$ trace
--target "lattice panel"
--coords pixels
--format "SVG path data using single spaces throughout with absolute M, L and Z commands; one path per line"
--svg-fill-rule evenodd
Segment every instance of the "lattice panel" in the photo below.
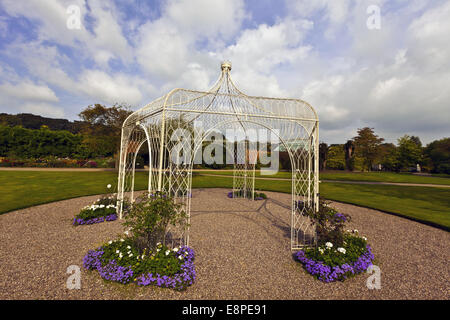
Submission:
M 208 92 L 177 89 L 147 105 L 134 113 L 125 121 L 122 132 L 122 142 L 119 171 L 118 204 L 125 198 L 133 201 L 136 156 L 144 143 L 148 144 L 149 154 L 149 169 L 148 188 L 150 192 L 163 191 L 175 197 L 177 202 L 182 203 L 189 217 L 190 211 L 193 160 L 197 152 L 201 152 L 204 139 L 215 129 L 241 131 L 246 134 L 250 131 L 263 128 L 269 130 L 280 140 L 280 148 L 289 152 L 292 164 L 291 249 L 297 249 L 305 245 L 314 244 L 315 238 L 314 228 L 304 214 L 308 208 L 317 208 L 318 200 L 318 120 L 316 112 L 307 102 L 297 99 L 279 99 L 247 96 L 236 88 L 230 77 L 231 64 L 223 63 L 221 77 Z M 233 191 L 242 191 L 245 196 L 254 194 L 255 161 L 258 153 L 246 139 L 235 140 L 244 147 L 241 155 L 236 147 L 233 185 Z M 172 241 L 187 244 L 189 240 L 189 233 L 184 230 L 171 230 Z M 186 140 L 177 130 L 184 130 L 192 135 L 190 140 Z M 301 209 L 297 206 L 300 200 L 304 204 Z M 181 157 L 188 160 L 178 162 Z

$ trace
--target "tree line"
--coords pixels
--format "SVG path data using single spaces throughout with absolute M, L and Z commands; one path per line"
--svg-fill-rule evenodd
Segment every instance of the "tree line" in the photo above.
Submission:
M 434 141 L 425 146 L 423 146 L 419 137 L 406 135 L 399 138 L 396 145 L 392 143 L 385 143 L 383 138 L 376 135 L 373 128 L 365 127 L 357 130 L 357 136 L 349 140 L 344 144 L 336 144 L 328 145 L 325 143 L 320 143 L 319 148 L 319 165 L 321 170 L 328 169 L 334 170 L 365 171 L 381 170 L 398 172 L 403 171 L 413 171 L 417 170 L 438 173 L 445 173 L 450 174 L 450 138 L 445 138 Z
M 116 104 L 110 107 L 99 104 L 87 106 L 79 115 L 80 121 L 71 122 L 64 119 L 53 119 L 27 114 L 12 115 L 0 114 L 0 157 L 19 158 L 38 158 L 50 156 L 77 159 L 90 159 L 100 157 L 109 157 L 117 159 L 120 148 L 121 127 L 124 121 L 132 112 L 130 107 Z M 439 139 L 423 147 L 419 137 L 405 135 L 397 140 L 397 144 L 385 143 L 383 138 L 378 137 L 375 133 L 373 128 L 366 127 L 357 130 L 357 136 L 343 144 L 333 144 L 319 143 L 319 163 L 320 169 L 359 171 L 383 170 L 390 171 L 413 171 L 419 166 L 422 171 L 450 174 L 450 138 Z M 289 169 L 288 156 L 285 160 L 280 152 L 280 163 L 284 169 Z
M 132 112 L 129 106 L 115 105 L 108 107 L 98 104 L 87 106 L 79 115 L 81 121 L 70 122 L 64 119 L 53 119 L 27 114 L 12 115 L 0 114 L 0 157 L 7 157 L 16 159 L 33 158 L 38 158 L 50 156 L 79 159 L 86 159 L 100 157 L 116 157 L 120 149 L 120 136 L 122 123 Z

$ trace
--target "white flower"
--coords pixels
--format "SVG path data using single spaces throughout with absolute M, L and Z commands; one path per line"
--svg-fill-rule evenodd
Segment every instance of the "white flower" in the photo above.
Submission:
M 120 239 L 121 242 L 124 242 L 124 239 Z
M 107 243 L 112 244 L 112 240 L 111 240 Z
M 108 189 L 111 188 L 111 184 L 108 184 L 107 187 Z
M 179 249 L 177 247 L 172 249 L 174 250 L 172 251 L 177 252 Z
M 362 237 L 363 240 L 367 241 L 367 238 L 366 237 Z
M 165 255 L 169 255 L 170 251 L 171 250 L 167 250 L 165 253 Z
M 353 233 L 358 233 L 358 231 L 359 230 L 355 229 L 354 228 Z
M 119 254 L 121 252 L 118 250 L 116 250 L 116 253 Z
M 181 260 L 184 258 L 180 255 L 178 258 Z
M 129 231 L 125 231 L 124 234 L 128 236 L 129 235 Z
M 159 242 L 155 245 L 160 246 L 162 244 Z
M 129 254 L 132 252 L 130 251 L 126 252 Z
M 132 252 L 130 255 L 129 253 L 129 257 L 132 257 L 133 256 Z
M 162 249 L 160 249 L 158 247 L 157 252 L 158 252 Z
M 323 254 L 324 253 L 324 249 L 322 248 L 320 248 L 318 249 L 321 254 Z
M 119 258 L 122 258 L 123 256 L 123 254 L 121 252 L 119 255 Z
M 345 254 L 346 253 L 346 249 L 345 249 L 341 247 L 337 249 L 337 251 L 342 253 Z
M 333 246 L 334 245 L 330 242 L 328 242 L 325 244 L 327 248 L 332 248 Z
M 142 255 L 141 259 L 144 259 L 145 257 L 145 255 Z
M 131 247 L 129 246 L 127 246 L 127 249 L 131 249 Z

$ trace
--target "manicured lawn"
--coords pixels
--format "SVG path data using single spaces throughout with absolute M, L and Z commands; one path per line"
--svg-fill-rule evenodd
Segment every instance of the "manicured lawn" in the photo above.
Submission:
M 117 174 L 114 172 L 57 172 L 35 171 L 0 171 L 0 213 L 45 203 L 82 196 L 108 193 L 107 185 L 112 184 L 111 192 L 117 191 Z M 146 177 L 145 173 L 138 172 L 136 176 L 136 186 L 142 189 L 146 187 Z
M 354 181 L 377 182 L 409 183 L 420 184 L 431 184 L 450 185 L 450 177 L 447 175 L 420 176 L 407 173 L 377 172 L 357 172 L 353 173 L 347 172 L 325 172 L 320 174 L 320 180 L 333 180 Z M 259 170 L 256 170 L 255 175 L 256 177 L 267 178 L 280 178 L 291 179 L 291 172 L 279 172 L 273 175 L 266 176 L 260 174 Z M 225 175 L 229 176 L 233 175 L 233 170 L 212 170 L 210 171 L 201 171 L 194 173 L 198 175 L 205 174 L 210 174 Z
M 320 184 L 320 191 L 321 197 L 328 199 L 362 206 L 390 212 L 425 222 L 430 222 L 450 229 L 450 188 L 436 188 L 412 186 L 342 184 L 338 183 L 324 182 Z M 291 191 L 291 185 L 290 180 L 255 180 L 255 188 L 259 190 L 263 190 L 290 193 Z M 193 187 L 232 187 L 232 179 L 228 178 L 201 176 L 194 176 L 193 181 Z
M 331 183 L 321 183 L 320 188 L 320 192 L 322 196 L 328 199 L 344 202 L 395 213 L 422 221 L 426 221 L 450 228 L 450 188 L 436 188 L 409 186 L 377 185 L 363 185 Z
M 6 212 L 35 205 L 82 196 L 108 193 L 107 184 L 111 184 L 113 193 L 116 189 L 118 175 L 114 172 L 67 172 L 23 171 L 0 171 L 0 213 Z M 320 186 L 321 196 L 328 199 L 374 208 L 433 223 L 450 228 L 450 188 L 439 188 L 381 185 L 364 185 L 329 183 L 322 182 Z M 195 175 L 193 181 L 193 188 L 232 187 L 232 180 L 228 177 L 214 177 Z M 290 180 L 256 180 L 256 189 L 290 193 L 291 189 Z M 145 190 L 147 181 L 146 172 L 136 172 L 136 189 Z

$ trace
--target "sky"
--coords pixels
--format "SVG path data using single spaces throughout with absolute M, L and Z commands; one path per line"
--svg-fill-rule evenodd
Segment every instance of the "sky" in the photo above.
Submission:
M 450 135 L 450 1 L 396 0 L 297 0 L 274 1 L 262 0 L 170 0 L 164 1 L 118 0 L 0 0 L 0 111 L 12 114 L 31 113 L 48 117 L 79 120 L 78 115 L 87 106 L 98 103 L 108 106 L 118 103 L 130 105 L 134 111 L 177 87 L 207 91 L 219 77 L 221 60 L 229 60 L 233 63 L 232 77 L 238 88 L 249 95 L 304 99 L 317 110 L 320 122 L 320 140 L 327 143 L 344 143 L 355 136 L 359 127 L 372 127 L 379 136 L 392 143 L 405 134 L 419 136 L 424 144 Z

